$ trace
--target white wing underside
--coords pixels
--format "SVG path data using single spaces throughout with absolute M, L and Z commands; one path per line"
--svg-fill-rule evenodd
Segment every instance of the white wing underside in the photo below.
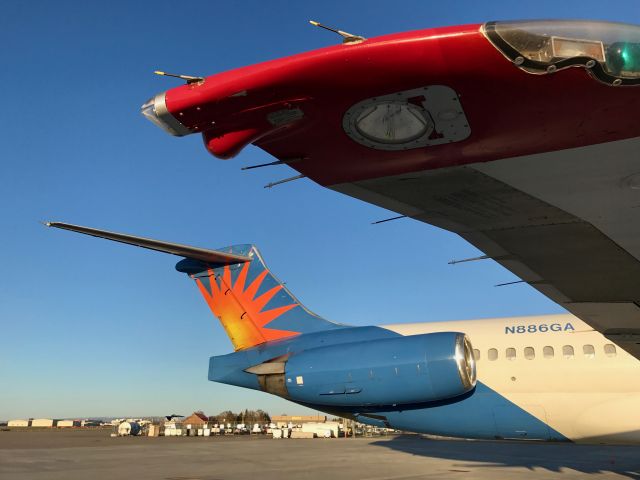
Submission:
M 335 190 L 456 233 L 525 281 L 640 359 L 640 172 L 640 138 L 616 142 L 466 166 L 448 168 L 331 186 Z

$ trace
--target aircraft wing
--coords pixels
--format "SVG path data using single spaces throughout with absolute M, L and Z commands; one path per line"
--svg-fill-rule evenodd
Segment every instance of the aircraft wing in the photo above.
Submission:
M 559 304 L 635 356 L 640 359 L 640 194 L 637 182 L 639 140 L 633 139 L 624 141 L 496 161 L 352 182 L 331 186 L 335 190 L 456 233 L 536 289 Z

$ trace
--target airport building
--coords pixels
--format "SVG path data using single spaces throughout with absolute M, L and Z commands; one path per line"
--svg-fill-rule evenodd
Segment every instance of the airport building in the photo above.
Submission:
M 202 428 L 208 424 L 208 416 L 201 411 L 197 412 L 193 412 L 193 414 L 183 419 L 181 423 L 184 425 L 192 425 L 186 428 Z
M 293 426 L 302 425 L 306 423 L 323 423 L 327 421 L 327 417 L 323 415 L 306 415 L 308 416 L 300 415 L 296 416 L 296 415 L 291 416 L 289 415 L 276 415 L 271 417 L 271 421 L 279 428 L 285 428 L 291 425 Z
M 39 419 L 33 419 L 31 422 L 31 427 L 49 427 L 49 428 L 53 427 L 56 421 L 52 419 L 41 418 Z
M 26 427 L 30 426 L 30 420 L 20 419 L 15 419 L 13 420 L 9 420 L 7 424 L 8 427 Z
M 80 421 L 76 420 L 58 420 L 56 424 L 57 428 L 66 428 L 77 427 L 81 426 L 81 425 Z
M 57 427 L 62 428 L 92 426 L 99 426 L 100 424 L 94 421 L 76 420 L 59 420 L 43 418 L 39 418 L 37 419 L 15 419 L 7 421 L 7 427 L 25 427 L 48 428 Z

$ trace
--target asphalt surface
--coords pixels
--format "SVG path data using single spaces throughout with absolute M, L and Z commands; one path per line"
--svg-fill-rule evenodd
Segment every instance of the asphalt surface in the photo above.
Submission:
M 54 431 L 0 431 L 0 480 L 19 479 L 86 479 L 97 480 L 119 478 L 177 480 L 373 479 L 377 480 L 424 479 L 522 479 L 625 478 L 640 479 L 640 446 L 591 446 L 566 444 L 454 441 L 425 439 L 415 435 L 346 439 L 273 439 L 266 437 L 144 437 L 110 438 L 110 431 Z

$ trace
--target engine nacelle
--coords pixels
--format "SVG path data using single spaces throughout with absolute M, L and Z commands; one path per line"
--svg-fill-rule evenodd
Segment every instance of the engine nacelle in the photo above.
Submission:
M 443 332 L 351 343 L 315 348 L 291 355 L 286 361 L 283 374 L 261 375 L 261 385 L 266 390 L 298 402 L 331 406 L 390 406 L 427 403 L 447 399 L 461 395 L 474 388 L 476 381 L 475 361 L 470 341 L 463 333 Z

